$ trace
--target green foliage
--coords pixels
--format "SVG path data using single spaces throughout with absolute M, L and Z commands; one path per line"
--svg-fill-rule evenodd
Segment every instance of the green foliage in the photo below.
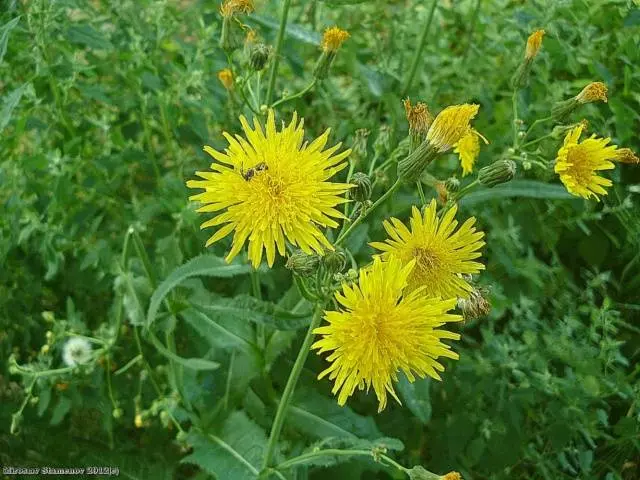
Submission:
M 562 138 L 549 123 L 532 124 L 548 116 L 554 103 L 572 97 L 591 81 L 606 82 L 610 101 L 582 106 L 568 120 L 571 124 L 587 118 L 592 132 L 639 152 L 640 120 L 640 7 L 636 1 L 443 1 L 439 3 L 408 96 L 427 103 L 434 114 L 447 105 L 473 101 L 482 105 L 474 127 L 491 142 L 482 146 L 477 168 L 509 155 L 519 165 L 515 180 L 490 188 L 473 188 L 460 200 L 460 216 L 475 216 L 486 237 L 480 286 L 488 288 L 492 314 L 460 325 L 459 361 L 446 361 L 442 382 L 401 377 L 395 387 L 403 405 L 392 402 L 378 415 L 374 393 L 359 390 L 340 408 L 326 378 L 316 379 L 328 364 L 314 353 L 308 357 L 287 409 L 272 468 L 262 471 L 271 429 L 306 329 L 312 321 L 313 305 L 295 285 L 283 259 L 254 273 L 242 253 L 231 265 L 223 261 L 230 244 L 229 237 L 204 250 L 207 235 L 185 183 L 211 162 L 201 147 L 224 148 L 222 131 L 239 132 L 238 115 L 261 111 L 270 63 L 261 77 L 251 72 L 244 48 L 228 54 L 217 47 L 221 26 L 218 1 L 28 1 L 4 1 L 0 13 L 0 464 L 10 466 L 116 465 L 125 478 L 307 479 L 405 479 L 457 470 L 467 480 L 536 479 L 629 480 L 640 477 L 640 392 L 637 361 L 640 350 L 640 168 L 625 164 L 605 173 L 615 184 L 601 202 L 587 202 L 567 194 L 552 168 Z M 371 134 L 353 169 L 370 176 L 373 202 L 393 185 L 397 160 L 406 154 L 408 132 L 400 95 L 429 12 L 430 2 L 316 0 L 291 3 L 274 89 L 278 121 L 289 119 L 293 111 L 304 117 L 307 140 L 332 127 L 331 140 L 352 146 L 360 128 Z M 348 269 L 368 264 L 373 250 L 368 244 L 386 237 L 381 221 L 392 215 L 404 220 L 421 196 L 408 184 L 371 214 L 344 242 Z M 325 29 L 336 24 L 350 33 L 324 81 L 309 86 Z M 239 17 L 264 43 L 275 47 L 283 2 L 258 2 L 257 12 Z M 538 27 L 547 31 L 527 84 L 513 98 L 509 81 L 521 61 L 527 36 Z M 456 154 L 436 159 L 421 182 L 429 201 L 435 181 L 461 175 Z M 91 338 L 92 360 L 88 365 L 67 366 L 62 356 L 69 337 Z M 227 92 L 216 75 L 231 62 L 236 76 L 235 97 Z M 530 127 L 537 142 L 512 153 L 509 149 Z M 474 177 L 461 177 L 461 192 Z M 514 104 L 522 124 L 512 122 Z

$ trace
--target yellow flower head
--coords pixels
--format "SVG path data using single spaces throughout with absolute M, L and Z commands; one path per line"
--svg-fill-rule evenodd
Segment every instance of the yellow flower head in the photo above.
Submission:
M 270 109 L 264 131 L 258 119 L 254 119 L 254 128 L 250 127 L 245 117 L 239 117 L 246 137 L 223 133 L 230 146 L 222 153 L 208 146 L 203 149 L 220 163 L 211 164 L 211 172 L 195 172 L 202 180 L 187 181 L 187 187 L 204 189 L 205 192 L 189 197 L 204 204 L 198 212 L 223 212 L 202 224 L 201 228 L 223 225 L 207 242 L 208 246 L 234 232 L 232 247 L 226 259 L 229 263 L 238 254 L 248 239 L 248 257 L 255 268 L 260 264 L 264 248 L 270 268 L 274 263 L 276 248 L 280 256 L 285 256 L 285 239 L 309 254 L 316 252 L 320 254 L 332 247 L 317 226 L 336 228 L 338 224 L 333 218 L 344 218 L 335 206 L 347 202 L 342 196 L 351 186 L 347 184 L 328 182 L 330 178 L 346 166 L 345 158 L 350 154 L 350 149 L 334 155 L 341 143 L 323 151 L 329 135 L 329 129 L 310 144 L 303 142 L 303 120 L 298 121 L 295 112 L 290 124 L 277 132 L 273 113 Z
M 412 106 L 410 100 L 408 99 L 403 100 L 406 116 L 409 126 L 410 133 L 414 133 L 420 135 L 425 135 L 433 121 L 433 117 L 430 113 L 426 104 L 422 102 L 418 102 L 415 106 Z
M 480 249 L 484 246 L 484 232 L 476 232 L 474 217 L 468 218 L 456 232 L 458 222 L 454 219 L 458 209 L 454 205 L 440 219 L 436 214 L 436 202 L 434 198 L 422 214 L 414 205 L 410 222 L 411 231 L 395 217 L 382 223 L 390 238 L 383 242 L 371 242 L 371 246 L 381 251 L 383 259 L 398 258 L 405 264 L 415 259 L 416 265 L 409 278 L 409 291 L 423 286 L 427 295 L 445 298 L 458 297 L 467 298 L 474 289 L 462 276 L 477 273 L 485 268 L 483 264 L 472 260 L 481 257 Z
M 225 89 L 230 90 L 233 88 L 233 84 L 234 78 L 231 70 L 227 68 L 224 69 L 218 72 L 218 78 L 225 88 Z
M 616 155 L 614 160 L 622 163 L 635 164 L 640 164 L 640 159 L 631 149 L 627 148 L 621 148 L 616 150 Z
M 473 167 L 480 151 L 480 147 L 479 138 L 482 138 L 487 145 L 488 141 L 483 136 L 473 129 L 470 129 L 468 133 L 464 136 L 455 144 L 454 153 L 458 153 L 463 171 L 463 177 L 473 172 Z
M 607 103 L 607 94 L 608 90 L 606 85 L 602 82 L 592 82 L 583 89 L 576 97 L 577 101 L 582 104 L 600 101 Z
M 441 480 L 462 480 L 462 479 L 461 475 L 457 472 L 450 472 L 445 475 L 441 477 Z
M 597 171 L 614 169 L 615 165 L 610 160 L 616 159 L 616 145 L 606 145 L 610 142 L 610 138 L 598 138 L 594 135 L 584 141 L 578 142 L 583 129 L 580 125 L 570 131 L 565 138 L 563 145 L 558 152 L 554 171 L 559 174 L 560 179 L 570 193 L 587 199 L 592 196 L 599 200 L 598 195 L 606 195 L 607 191 L 602 187 L 608 187 L 612 185 L 611 180 L 598 176 Z
M 528 37 L 525 54 L 525 59 L 530 60 L 534 58 L 538 53 L 541 47 L 542 41 L 546 30 L 537 30 Z
M 254 0 L 225 0 L 222 4 L 220 8 L 220 12 L 223 17 L 230 17 L 237 13 L 249 14 L 255 10 Z
M 338 50 L 345 40 L 346 41 L 350 35 L 347 31 L 343 30 L 336 26 L 326 29 L 323 36 L 322 45 L 323 50 L 327 52 L 334 52 Z
M 479 109 L 479 105 L 473 104 L 461 104 L 447 107 L 438 114 L 432 124 L 427 134 L 427 139 L 432 146 L 436 148 L 440 153 L 445 152 L 452 148 L 463 137 L 468 134 L 471 129 L 470 122 L 476 115 Z
M 443 372 L 445 368 L 435 359 L 442 357 L 457 359 L 458 355 L 442 342 L 443 339 L 458 340 L 461 335 L 437 328 L 448 322 L 461 321 L 461 316 L 448 313 L 455 305 L 456 299 L 444 300 L 426 296 L 422 289 L 409 292 L 407 288 L 408 280 L 415 262 L 403 265 L 397 258 L 383 263 L 379 258 L 375 258 L 371 267 L 360 270 L 358 284 L 351 286 L 345 283 L 335 297 L 343 309 L 339 311 L 326 311 L 324 317 L 328 324 L 313 331 L 323 337 L 310 347 L 319 350 L 319 354 L 329 351 L 333 352 L 326 358 L 332 364 L 320 374 L 318 379 L 328 375 L 330 380 L 334 380 L 333 393 L 338 395 L 338 405 L 344 405 L 357 387 L 361 389 L 373 387 L 379 403 L 379 413 L 386 407 L 388 393 L 400 403 L 393 387 L 393 381 L 398 381 L 398 373 L 401 369 L 412 383 L 415 379 L 414 373 L 423 379 L 425 375 L 441 380 L 437 371 Z

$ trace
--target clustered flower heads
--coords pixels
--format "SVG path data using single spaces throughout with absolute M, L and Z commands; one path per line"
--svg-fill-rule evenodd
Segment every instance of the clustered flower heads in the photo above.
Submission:
M 89 363 L 92 357 L 92 348 L 90 343 L 86 339 L 79 337 L 72 337 L 64 344 L 62 357 L 64 362 L 68 366 L 72 367 Z

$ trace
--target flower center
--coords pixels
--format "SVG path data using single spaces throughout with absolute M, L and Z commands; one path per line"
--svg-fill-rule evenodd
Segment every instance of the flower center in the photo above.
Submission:
M 431 272 L 438 268 L 441 264 L 441 261 L 439 257 L 433 250 L 427 248 L 421 247 L 423 248 L 415 248 L 412 253 L 413 256 L 416 260 L 417 265 L 420 270 L 424 272 Z

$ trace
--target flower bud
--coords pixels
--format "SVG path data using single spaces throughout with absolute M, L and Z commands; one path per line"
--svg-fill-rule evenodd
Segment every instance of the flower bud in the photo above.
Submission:
M 355 201 L 359 202 L 363 202 L 370 199 L 372 191 L 372 187 L 370 178 L 365 174 L 361 172 L 356 172 L 349 182 L 357 186 L 351 190 L 350 194 Z
M 516 71 L 516 72 L 512 78 L 512 87 L 517 89 L 526 86 L 528 82 L 532 63 L 534 58 L 536 57 L 541 47 L 542 41 L 545 31 L 543 30 L 537 30 L 531 34 L 528 38 L 526 46 L 524 59 Z
M 439 152 L 428 140 L 425 140 L 411 153 L 405 158 L 399 161 L 397 170 L 398 178 L 407 183 L 413 183 L 417 181 L 425 169 L 437 156 Z
M 460 180 L 455 177 L 456 176 L 448 178 L 445 182 L 445 186 L 448 192 L 456 192 L 459 190 L 460 184 Z
M 324 255 L 323 259 L 322 257 L 323 264 L 327 270 L 331 273 L 338 273 L 342 271 L 346 266 L 346 256 L 344 252 L 337 250 L 333 250 L 335 251 L 330 251 Z
M 112 411 L 112 415 L 115 420 L 116 418 L 116 420 L 121 418 L 123 414 L 123 410 L 120 408 L 116 408 Z
M 356 130 L 354 142 L 352 148 L 351 160 L 357 165 L 361 163 L 367 156 L 367 143 L 370 132 L 369 130 L 364 128 Z
M 379 130 L 378 135 L 374 143 L 374 149 L 375 153 L 379 155 L 383 155 L 387 153 L 390 149 L 391 143 L 391 128 L 387 125 L 382 125 Z
M 230 69 L 226 68 L 220 71 L 219 71 L 217 75 L 220 82 L 222 83 L 226 90 L 231 90 L 233 87 L 234 80 L 233 75 Z
M 309 255 L 299 250 L 298 250 L 289 257 L 286 264 L 286 268 L 292 271 L 297 275 L 304 277 L 308 277 L 316 272 L 319 262 L 319 257 L 316 255 Z
M 41 351 L 42 354 L 48 354 L 50 348 L 48 344 L 46 344 L 42 346 L 40 351 Z
M 268 62 L 271 52 L 271 48 L 264 44 L 260 43 L 255 45 L 251 48 L 250 57 L 250 62 L 252 69 L 256 71 L 260 71 L 264 69 Z
M 498 160 L 492 164 L 481 169 L 478 174 L 478 179 L 481 184 L 490 188 L 491 188 L 497 185 L 511 181 L 514 177 L 517 169 L 515 162 L 511 160 Z

